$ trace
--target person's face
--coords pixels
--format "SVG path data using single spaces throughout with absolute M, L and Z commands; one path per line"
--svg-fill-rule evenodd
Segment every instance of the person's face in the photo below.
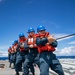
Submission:
M 30 32 L 29 34 L 28 32 L 29 36 L 32 36 L 36 33 L 34 32 Z
M 24 39 L 24 36 L 23 36 L 21 37 L 20 38 L 20 39 Z
M 37 33 L 41 34 L 45 34 L 45 30 L 42 30 Z

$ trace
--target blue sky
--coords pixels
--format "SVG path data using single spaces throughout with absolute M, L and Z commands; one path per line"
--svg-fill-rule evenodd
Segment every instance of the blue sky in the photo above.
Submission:
M 15 39 L 18 39 L 18 36 L 20 32 L 24 32 L 24 33 L 27 38 L 27 31 L 29 27 L 33 27 L 35 30 L 36 31 L 37 31 L 36 28 L 37 30 L 38 25 L 43 25 L 45 26 L 47 31 L 51 33 L 50 34 L 57 38 L 58 37 L 59 37 L 73 33 L 75 33 L 75 0 L 0 0 L 0 52 L 3 53 L 1 52 L 6 52 L 7 54 L 7 50 L 10 45 L 11 47 L 11 45 Z M 59 51 L 61 55 L 65 55 L 67 53 L 65 53 L 66 51 L 70 53 L 69 55 L 74 55 L 75 49 L 75 35 L 74 37 L 70 37 L 62 40 L 59 40 L 58 43 L 59 44 L 57 48 L 57 51 Z M 67 48 L 67 49 L 65 52 L 65 48 Z M 64 54 L 61 53 L 63 52 Z

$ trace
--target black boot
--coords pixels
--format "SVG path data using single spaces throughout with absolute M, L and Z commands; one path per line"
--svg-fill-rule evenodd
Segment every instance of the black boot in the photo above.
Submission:
M 28 75 L 35 75 L 35 73 L 31 73 Z
M 31 74 L 34 75 L 35 75 L 35 73 Z
M 9 65 L 9 68 L 11 68 L 11 62 Z
M 19 72 L 18 73 L 17 71 L 15 75 L 20 75 Z

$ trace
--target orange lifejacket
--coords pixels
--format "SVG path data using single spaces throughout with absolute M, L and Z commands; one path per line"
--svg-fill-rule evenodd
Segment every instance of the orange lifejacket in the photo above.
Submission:
M 14 45 L 17 49 L 18 46 L 18 43 Z
M 23 44 L 23 42 L 24 44 L 26 40 L 25 36 L 23 39 L 19 39 L 19 43 Z M 25 48 L 23 47 L 21 47 L 19 48 L 21 52 L 25 50 Z
M 18 44 L 14 44 L 13 47 L 14 52 L 18 51 L 16 50 L 18 46 Z
M 51 52 L 55 51 L 55 48 L 48 44 L 44 45 L 46 46 L 39 45 L 41 46 L 38 46 L 38 52 L 40 53 L 47 50 L 48 51 L 53 51 Z M 45 34 L 40 34 L 38 35 L 39 39 L 41 36 L 42 38 L 47 37 L 50 35 L 47 31 Z
M 26 38 L 24 37 L 21 39 L 19 39 L 19 42 L 22 43 L 26 41 Z
M 31 37 L 32 36 L 28 36 L 27 41 L 28 46 L 29 45 L 33 45 L 33 48 L 37 48 L 36 44 L 35 46 L 36 42 L 36 34 L 35 34 Z
M 11 48 L 11 53 L 15 53 L 14 48 L 14 44 Z
M 44 33 L 46 34 L 36 34 L 37 39 L 39 37 L 43 37 L 41 38 L 45 37 L 48 37 L 49 34 L 50 36 L 49 32 Z

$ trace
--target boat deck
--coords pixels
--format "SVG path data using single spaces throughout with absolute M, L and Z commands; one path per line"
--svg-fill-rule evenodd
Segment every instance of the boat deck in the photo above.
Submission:
M 65 75 L 75 75 L 75 59 L 60 59 L 60 61 L 62 65 Z M 0 75 L 15 75 L 15 70 L 10 68 L 9 69 L 9 64 L 8 60 L 1 60 L 0 63 Z M 40 73 L 39 69 L 37 68 L 39 67 L 35 67 L 35 71 L 36 75 L 39 75 Z M 50 75 L 59 75 L 54 72 L 55 71 L 50 70 Z M 22 75 L 22 72 L 20 72 L 20 75 Z M 2 65 L 3 65 L 3 66 L 2 67 Z

